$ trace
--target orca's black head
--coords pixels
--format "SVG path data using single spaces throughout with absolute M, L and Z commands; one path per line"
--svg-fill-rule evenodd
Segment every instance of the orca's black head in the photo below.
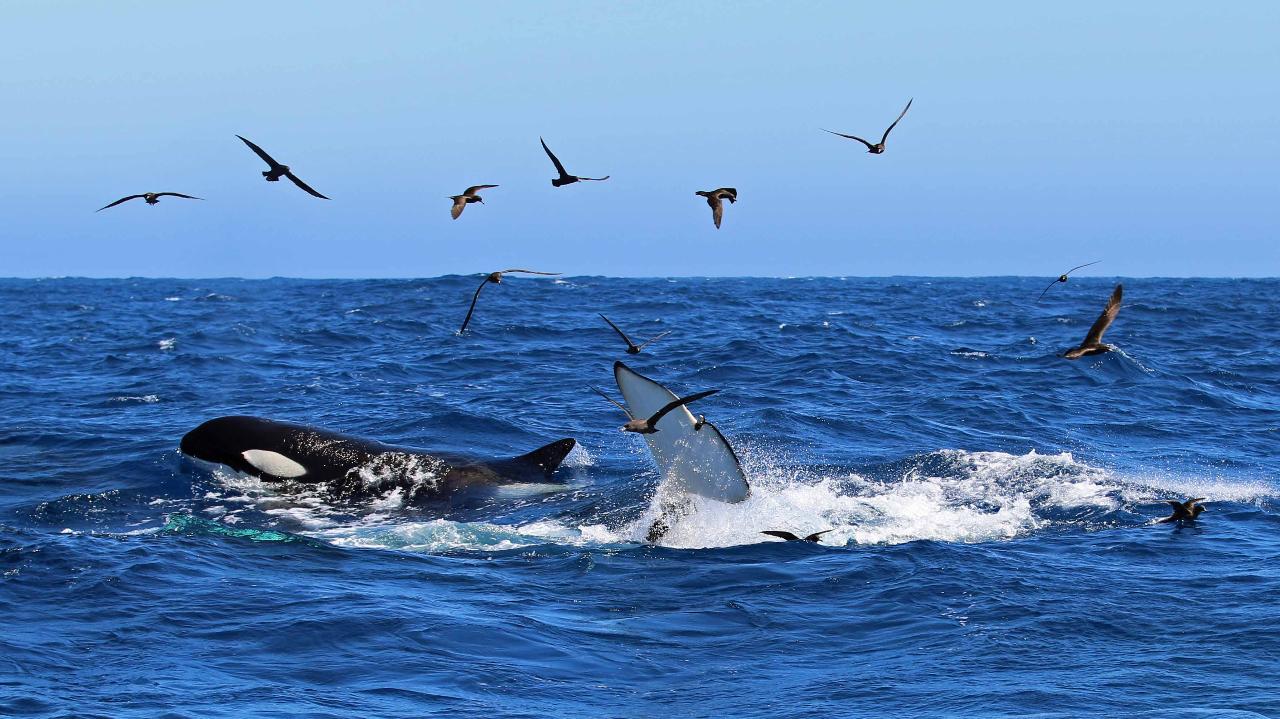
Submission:
M 208 462 L 226 465 L 242 471 L 246 464 L 242 453 L 247 449 L 268 448 L 263 441 L 251 442 L 250 438 L 263 437 L 268 434 L 267 423 L 258 418 L 245 416 L 225 416 L 206 421 L 182 437 L 179 450 L 187 456 Z

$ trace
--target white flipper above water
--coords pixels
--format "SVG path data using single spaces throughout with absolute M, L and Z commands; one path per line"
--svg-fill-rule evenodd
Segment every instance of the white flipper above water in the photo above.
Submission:
M 699 430 L 694 429 L 696 419 L 687 407 L 681 406 L 665 415 L 656 425 L 658 432 L 643 435 L 665 483 L 670 483 L 669 488 L 728 503 L 742 502 L 749 496 L 749 485 L 734 451 L 722 434 L 709 422 Z M 648 417 L 678 397 L 662 385 L 633 371 L 620 361 L 614 364 L 615 379 L 630 411 L 634 417 Z

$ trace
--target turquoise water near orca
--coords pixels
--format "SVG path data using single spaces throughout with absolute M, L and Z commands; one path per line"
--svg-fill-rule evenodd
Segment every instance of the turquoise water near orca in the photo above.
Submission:
M 1280 716 L 1280 280 L 1125 279 L 1124 306 L 1105 339 L 1120 350 L 1071 362 L 1056 356 L 1082 339 L 1117 280 L 1076 277 L 1034 302 L 1048 278 L 712 279 L 513 278 L 486 288 L 466 336 L 455 335 L 480 276 L 422 280 L 0 280 L 0 715 L 32 717 L 609 717 Z M 182 460 L 177 441 L 205 419 L 244 413 L 314 425 L 404 445 L 485 458 L 517 455 L 564 436 L 580 441 L 550 484 L 504 486 L 445 506 L 409 507 L 395 491 L 351 504 Z M 616 393 L 610 366 L 618 358 L 681 394 L 722 389 L 697 405 L 735 445 L 752 487 L 742 504 L 701 503 L 655 546 L 643 543 L 660 478 L 641 438 L 617 431 L 625 417 L 587 389 L 590 383 Z M 1207 497 L 1207 510 L 1194 525 L 1154 524 L 1172 499 Z M 672 332 L 633 357 L 595 312 L 603 312 L 636 338 Z M 780 542 L 758 532 L 831 530 L 818 545 Z

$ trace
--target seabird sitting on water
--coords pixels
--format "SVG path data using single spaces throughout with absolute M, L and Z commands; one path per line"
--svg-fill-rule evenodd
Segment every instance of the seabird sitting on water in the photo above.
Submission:
M 820 536 L 833 530 L 829 529 L 814 533 L 806 536 L 802 538 L 795 534 L 784 530 L 767 530 L 760 532 L 763 534 L 777 537 L 789 542 L 796 541 L 802 541 L 814 543 L 819 543 Z
M 604 315 L 598 315 L 615 330 L 628 345 L 626 352 L 629 354 L 637 354 L 647 345 L 660 339 L 670 333 L 670 331 L 665 331 L 638 345 L 633 342 L 621 329 Z
M 1171 516 L 1158 520 L 1157 523 L 1193 521 L 1206 509 L 1199 504 L 1206 498 L 1198 498 L 1190 499 L 1184 502 L 1179 502 L 1175 500 L 1165 500 L 1171 505 L 1173 509 Z
M 551 160 L 560 176 L 550 181 L 554 187 L 559 187 L 581 181 L 603 181 L 609 179 L 610 175 L 599 178 L 582 177 L 571 175 L 566 171 L 563 165 L 547 146 L 544 140 L 540 136 L 540 141 L 545 152 Z
M 608 401 L 618 407 L 629 417 L 629 421 L 621 427 L 621 431 L 645 434 L 652 434 L 658 432 L 656 425 L 666 414 L 679 407 L 714 394 L 720 391 L 715 389 L 697 393 L 671 401 L 648 418 L 635 418 L 625 406 L 610 397 L 600 389 L 592 386 L 591 389 Z
M 269 165 L 270 169 L 261 173 L 268 182 L 276 182 L 282 177 L 288 177 L 295 185 L 315 197 L 328 200 L 329 198 L 314 190 L 294 174 L 287 165 L 280 164 L 256 144 L 241 136 L 235 135 L 240 139 L 265 162 Z
M 1079 269 L 1099 263 L 1101 261 L 1095 261 L 1075 267 L 1061 275 L 1042 291 L 1042 294 L 1037 299 L 1037 303 L 1047 292 L 1050 289 L 1058 283 L 1066 283 L 1071 273 Z
M 159 203 L 158 198 L 165 196 L 170 196 L 188 199 L 202 200 L 204 199 L 180 193 L 172 192 L 161 192 L 157 193 L 147 192 L 148 193 L 137 194 L 124 197 L 96 210 L 98 212 L 134 199 L 143 198 L 148 205 L 154 205 Z
M 1118 284 L 1111 295 L 1106 307 L 1090 329 L 1086 337 L 1080 346 L 1066 351 L 1062 356 L 1067 359 L 1073 360 L 1083 356 L 1103 353 L 1111 351 L 1111 347 L 1101 342 L 1102 335 L 1115 319 L 1120 309 L 1122 297 L 1122 285 Z
M 719 188 L 711 191 L 696 191 L 695 194 L 706 198 L 707 204 L 711 207 L 713 214 L 713 220 L 716 228 L 720 229 L 723 213 L 723 199 L 728 199 L 731 204 L 736 202 L 737 192 L 736 188 Z
M 493 272 L 487 275 L 475 292 L 468 311 L 463 323 L 458 332 L 460 333 L 464 332 L 472 316 L 480 293 L 488 283 L 501 284 L 503 275 L 507 273 L 517 273 L 552 276 L 559 275 L 562 273 L 545 272 L 522 269 L 508 269 L 501 271 Z
M 895 121 L 887 128 L 878 143 L 873 144 L 864 139 L 853 135 L 845 134 L 824 129 L 824 131 L 849 139 L 855 140 L 860 142 L 868 148 L 868 152 L 872 154 L 881 154 L 885 152 L 887 138 L 890 133 L 907 112 L 913 101 L 913 97 L 909 101 Z
M 466 204 L 478 202 L 483 204 L 483 199 L 477 193 L 479 190 L 498 187 L 500 185 L 492 184 L 468 187 L 461 195 L 449 196 L 453 203 L 451 210 L 451 216 L 455 221 L 460 216 L 465 208 Z

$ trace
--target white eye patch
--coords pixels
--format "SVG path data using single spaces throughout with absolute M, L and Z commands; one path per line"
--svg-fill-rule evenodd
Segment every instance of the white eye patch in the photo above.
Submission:
M 297 462 L 279 453 L 266 450 L 251 449 L 242 452 L 242 456 L 249 464 L 263 473 L 282 478 L 296 478 L 304 475 L 308 472 L 305 467 Z

